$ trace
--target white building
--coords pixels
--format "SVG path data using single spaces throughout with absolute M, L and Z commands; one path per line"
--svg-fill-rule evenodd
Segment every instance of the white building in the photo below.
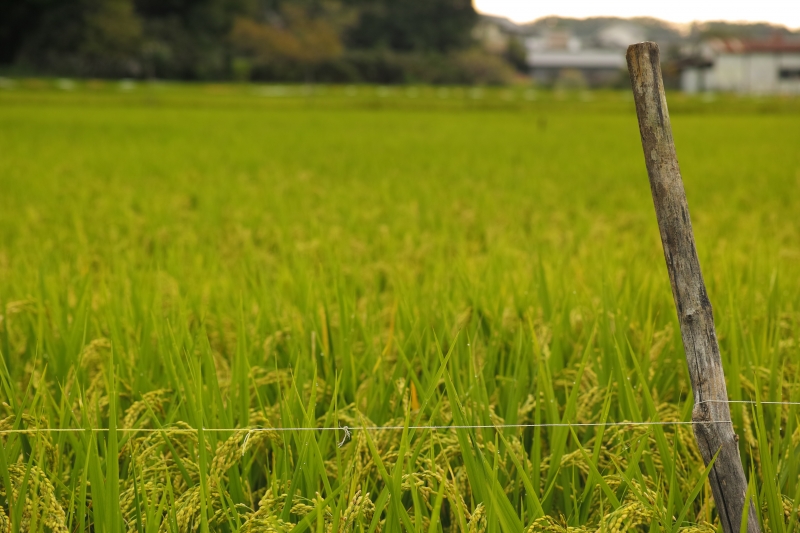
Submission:
M 544 84 L 551 84 L 566 76 L 578 74 L 588 85 L 604 85 L 615 82 L 626 67 L 625 49 L 620 47 L 612 48 L 584 47 L 580 39 L 565 31 L 551 31 L 539 36 L 530 37 L 525 40 L 527 62 L 535 79 Z
M 756 94 L 800 94 L 800 41 L 787 41 L 778 37 L 766 41 L 716 40 L 707 42 L 701 51 L 701 58 L 693 60 L 683 69 L 681 80 L 682 89 L 687 92 L 720 91 Z

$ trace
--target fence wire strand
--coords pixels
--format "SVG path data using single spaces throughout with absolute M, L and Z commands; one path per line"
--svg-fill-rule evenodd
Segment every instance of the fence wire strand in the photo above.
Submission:
M 577 427 L 607 427 L 624 426 L 628 427 L 647 426 L 672 426 L 702 424 L 730 424 L 731 420 L 719 420 L 717 421 L 644 421 L 588 422 L 584 423 L 572 422 L 539 423 L 525 424 L 484 424 L 462 425 L 361 426 L 315 427 L 272 427 L 216 428 L 117 428 L 113 431 L 120 433 L 151 433 L 168 432 L 172 434 L 193 434 L 199 431 L 217 433 L 246 433 L 271 432 L 344 431 L 344 437 L 339 444 L 339 448 L 351 437 L 351 433 L 357 431 L 445 430 L 454 429 L 497 429 L 514 428 L 519 429 L 534 428 Z M 0 430 L 0 435 L 19 434 L 87 432 L 105 433 L 112 432 L 111 428 L 16 428 Z M 713 403 L 760 405 L 800 406 L 800 402 L 763 401 L 759 402 L 748 400 L 703 400 L 694 405 Z

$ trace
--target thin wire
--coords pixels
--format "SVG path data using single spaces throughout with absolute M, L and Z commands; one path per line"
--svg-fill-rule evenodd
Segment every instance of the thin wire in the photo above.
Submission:
M 750 404 L 755 405 L 759 403 L 763 405 L 775 405 L 796 406 L 800 406 L 800 402 L 790 402 L 768 401 L 764 401 L 758 402 L 750 400 L 705 400 L 698 402 L 698 404 L 709 403 L 717 403 L 740 404 Z
M 425 425 L 403 426 L 358 426 L 322 427 L 316 428 L 312 427 L 248 428 L 201 428 L 205 432 L 221 433 L 226 432 L 240 433 L 308 431 L 344 431 L 344 437 L 339 444 L 340 448 L 350 437 L 352 431 L 401 431 L 406 429 L 413 430 L 477 429 L 532 428 L 563 427 L 607 427 L 624 426 L 628 427 L 645 426 L 669 426 L 703 424 L 730 424 L 732 421 L 704 421 L 700 422 L 688 421 L 645 421 L 639 422 L 624 421 L 620 422 L 600 422 L 578 423 L 565 422 L 559 423 L 477 425 Z M 14 429 L 0 430 L 0 435 L 16 434 L 87 432 L 110 432 L 110 428 L 33 428 L 29 429 Z M 174 434 L 190 434 L 197 433 L 200 428 L 116 428 L 115 432 L 128 433 L 147 433 L 168 432 Z M 707 403 L 756 404 L 760 402 L 746 400 L 702 400 L 697 405 Z M 774 405 L 799 406 L 800 402 L 762 401 L 761 405 Z
M 202 428 L 202 432 L 279 432 L 302 431 L 345 431 L 346 437 L 348 432 L 357 431 L 398 431 L 406 429 L 413 430 L 473 429 L 533 428 L 552 427 L 649 426 L 690 425 L 696 423 L 691 421 L 649 422 L 625 422 L 561 423 L 515 424 L 481 425 L 423 425 L 401 426 L 351 426 L 329 427 L 284 427 L 276 428 L 262 427 L 240 428 Z M 0 430 L 0 434 L 51 432 L 52 433 L 71 432 L 110 432 L 110 428 L 32 428 L 30 429 L 18 429 Z M 199 428 L 117 428 L 115 432 L 128 433 L 156 433 L 160 432 L 179 433 L 198 433 Z M 710 421 L 702 423 L 727 423 L 727 421 Z

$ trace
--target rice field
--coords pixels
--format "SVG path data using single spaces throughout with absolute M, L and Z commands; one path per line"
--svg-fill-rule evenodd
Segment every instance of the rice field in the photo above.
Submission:
M 721 531 L 701 457 L 688 424 L 620 424 L 690 421 L 692 396 L 649 189 L 632 100 L 625 92 L 555 92 L 524 88 L 194 86 L 56 80 L 2 80 L 0 98 L 0 532 L 456 532 Z M 800 406 L 761 402 L 800 402 L 800 99 L 667 95 L 699 253 L 715 316 L 730 397 L 731 411 L 763 531 L 789 533 L 800 531 Z

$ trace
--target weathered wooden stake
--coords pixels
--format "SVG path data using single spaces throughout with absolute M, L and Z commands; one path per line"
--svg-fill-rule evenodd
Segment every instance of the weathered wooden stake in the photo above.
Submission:
M 674 145 L 661 72 L 658 45 L 652 41 L 630 45 L 627 51 L 627 60 L 636 107 L 642 144 L 665 257 L 680 326 L 694 397 L 692 417 L 694 434 L 706 465 L 719 452 L 709 477 L 714 499 L 725 533 L 739 533 L 747 487 L 747 483 L 740 457 L 737 436 L 732 425 L 725 382 L 711 306 L 704 283 L 696 250 L 687 202 Z M 754 505 L 750 502 L 747 527 L 748 533 L 758 533 L 760 529 Z

